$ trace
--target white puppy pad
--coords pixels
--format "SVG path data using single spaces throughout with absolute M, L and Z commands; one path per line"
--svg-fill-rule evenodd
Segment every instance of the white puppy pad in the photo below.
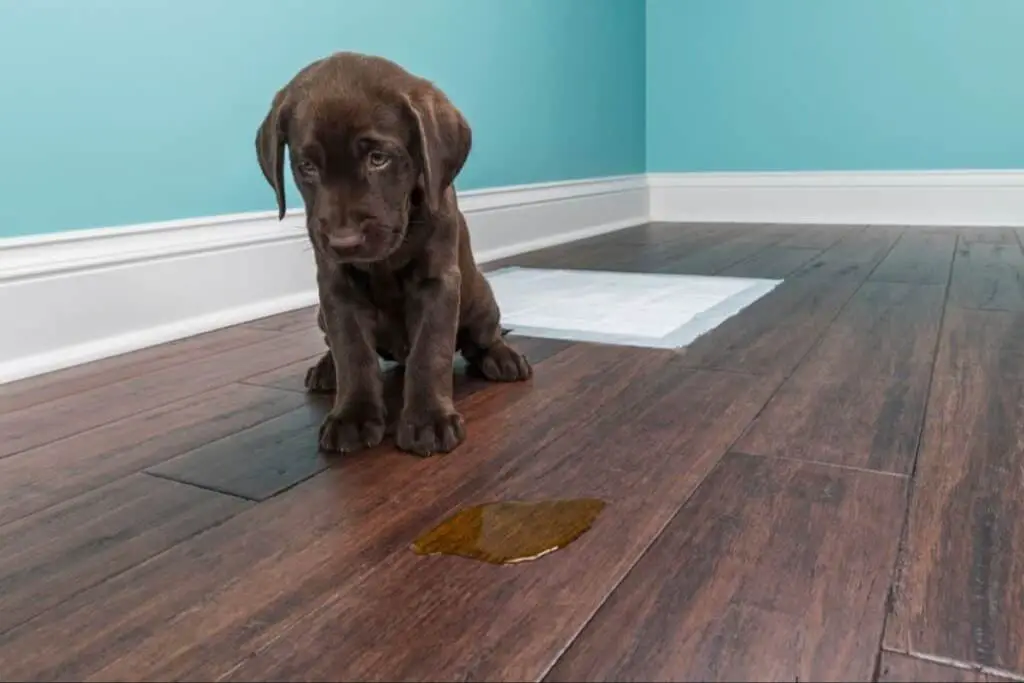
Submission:
M 525 336 L 658 348 L 680 348 L 714 328 L 775 288 L 782 280 L 686 275 L 633 273 L 509 267 L 486 274 L 501 309 L 503 326 Z

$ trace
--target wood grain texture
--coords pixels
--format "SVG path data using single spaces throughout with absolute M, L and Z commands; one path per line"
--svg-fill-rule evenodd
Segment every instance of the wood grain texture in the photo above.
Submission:
M 306 393 L 304 382 L 306 374 L 310 367 L 322 357 L 323 351 L 309 357 L 263 372 L 244 378 L 241 383 L 301 393 Z
M 823 253 L 822 257 L 833 262 L 850 262 L 870 264 L 873 266 L 883 260 L 889 253 L 904 231 L 903 228 L 886 226 L 878 227 L 872 226 L 842 236 L 838 241 Z
M 450 456 L 423 460 L 394 451 L 390 441 L 364 454 L 320 460 L 312 455 L 316 413 L 301 385 L 305 369 L 325 349 L 311 313 L 295 312 L 0 388 L 0 565 L 0 679 L 9 680 L 413 679 L 452 680 L 609 679 L 867 680 L 878 663 L 882 680 L 927 680 L 944 674 L 1020 677 L 1024 618 L 1022 472 L 1016 456 L 1024 424 L 1024 310 L 1016 311 L 1018 242 L 1013 231 L 653 223 L 506 260 L 509 264 L 651 272 L 663 269 L 786 279 L 778 288 L 681 352 L 514 338 L 538 366 L 532 381 L 503 386 L 467 376 L 463 361 L 455 362 L 455 402 L 467 421 L 468 441 Z M 591 496 L 609 503 L 593 528 L 569 546 L 535 562 L 500 568 L 460 558 L 417 556 L 411 541 L 458 508 L 497 500 Z M 183 478 L 263 500 L 255 503 L 142 473 L 174 458 Z M 942 258 L 960 289 L 937 333 Z M 935 341 L 940 341 L 917 470 L 911 466 Z M 908 474 L 913 492 L 895 584 L 893 548 L 906 516 Z M 385 396 L 400 399 L 401 372 L 385 373 Z M 883 654 L 877 651 L 886 593 L 890 607 Z M 952 234 L 967 247 L 950 269 Z M 214 501 L 243 507 L 230 517 Z
M 738 226 L 651 223 L 587 239 L 514 256 L 486 264 L 482 269 L 490 271 L 511 265 L 542 268 L 574 268 L 595 270 L 614 270 L 632 272 L 650 272 L 669 260 L 705 247 L 721 243 L 736 235 L 744 233 L 744 229 Z
M 1024 676 L 1024 649 L 1019 645 L 1024 626 L 1024 515 L 1024 475 L 1019 456 L 1024 424 L 1024 314 L 953 309 L 948 310 L 919 459 L 894 610 L 888 626 L 885 643 L 891 650 L 915 652 L 989 666 Z
M 787 380 L 735 447 L 745 453 L 788 457 L 907 474 L 912 470 L 928 393 L 945 292 L 942 285 L 912 285 L 868 282 L 864 284 L 793 375 Z
M 331 408 L 333 401 L 329 396 L 309 396 L 301 407 L 148 468 L 145 472 L 164 478 L 256 501 L 264 500 L 305 480 L 326 469 L 329 460 L 319 452 L 319 425 Z
M 546 681 L 756 680 L 871 681 L 884 618 L 888 579 L 898 547 L 899 525 L 890 522 L 899 518 L 905 504 L 905 479 L 756 456 L 728 455 L 674 519 L 551 670 Z
M 835 264 L 821 262 L 819 266 L 788 278 L 771 292 L 710 332 L 698 338 L 684 351 L 686 362 L 694 367 L 735 371 L 766 375 L 790 373 L 868 276 L 871 267 L 866 264 L 847 263 Z
M 955 232 L 917 229 L 906 229 L 891 251 L 882 261 L 869 278 L 874 281 L 901 282 L 916 284 L 944 284 L 948 282 L 957 239 Z
M 823 226 L 802 225 L 795 228 L 793 233 L 779 242 L 777 246 L 782 247 L 812 248 L 822 250 L 830 248 L 843 238 L 863 231 L 865 226 L 860 225 L 854 226 L 829 225 Z
M 229 386 L 193 396 L 63 439 L 0 460 L 0 524 L 6 523 L 109 483 L 157 463 L 234 433 L 254 426 L 302 405 L 303 397 L 294 393 L 240 385 Z
M 967 669 L 944 665 L 914 657 L 888 652 L 883 652 L 878 680 L 882 683 L 1000 683 L 1011 680 L 983 673 L 978 670 Z
M 717 274 L 722 276 L 779 279 L 784 278 L 807 264 L 816 257 L 824 250 L 813 248 L 785 247 L 776 245 L 767 247 L 754 255 L 733 265 Z
M 464 492 L 460 506 L 486 501 L 594 497 L 609 504 L 593 528 L 570 546 L 538 561 L 511 568 L 448 557 L 420 557 L 404 546 L 446 515 L 420 518 L 385 561 L 359 581 L 335 593 L 332 598 L 289 628 L 287 637 L 278 639 L 229 673 L 226 680 L 247 680 L 257 677 L 335 680 L 537 680 L 675 513 L 766 398 L 772 386 L 767 380 L 737 374 L 687 370 L 671 360 L 644 384 L 631 383 L 582 431 L 567 432 L 526 460 L 504 467 L 501 475 Z
M 142 475 L 133 475 L 0 528 L 0 627 L 0 631 L 5 631 L 43 612 L 77 593 L 87 589 L 246 509 L 248 504 L 233 498 Z
M 945 230 L 952 230 L 970 241 L 1010 244 L 1016 243 L 1015 228 L 1004 226 L 979 226 L 975 227 L 965 226 L 958 226 L 954 228 L 942 228 Z
M 266 330 L 287 333 L 317 328 L 317 306 L 312 306 L 258 319 L 245 324 L 246 328 Z
M 281 366 L 312 355 L 323 347 L 322 334 L 307 331 L 298 333 L 279 335 L 244 347 L 246 352 L 226 351 L 174 366 L 28 407 L 0 414 L 0 433 L 5 436 L 0 443 L 0 457 L 41 445 L 202 392 L 228 384 L 261 371 Z
M 949 296 L 950 303 L 959 307 L 990 310 L 1024 311 L 1024 255 L 1019 244 L 976 241 L 960 237 L 953 265 Z
M 783 237 L 778 226 L 756 226 L 729 236 L 721 241 L 693 249 L 671 259 L 654 269 L 654 272 L 680 274 L 712 275 L 754 256 L 769 247 L 779 242 Z
M 585 426 L 615 415 L 620 402 L 630 405 L 659 374 L 664 365 L 628 349 L 574 347 L 544 362 L 530 382 L 505 385 L 498 391 L 475 392 L 457 405 L 472 428 L 457 457 L 418 459 L 383 447 L 339 460 L 337 466 L 120 575 L 79 594 L 23 626 L 0 636 L 0 661 L 6 677 L 16 680 L 94 679 L 177 679 L 210 680 L 276 639 L 338 591 L 378 568 L 393 553 L 412 553 L 407 546 L 431 519 L 440 519 L 469 494 L 524 467 L 544 467 L 536 455 L 558 439 L 577 438 Z M 610 372 L 613 381 L 599 381 Z
M 769 375 L 775 373 L 789 374 L 813 345 L 842 308 L 888 252 L 901 233 L 899 229 L 862 229 L 845 231 L 837 243 L 794 272 L 773 291 L 692 343 L 686 350 L 687 362 L 694 366 Z
M 42 403 L 66 397 L 174 366 L 196 361 L 202 357 L 241 348 L 254 343 L 272 338 L 273 334 L 265 331 L 245 329 L 236 326 L 121 355 L 10 383 L 0 385 L 0 414 L 23 409 Z

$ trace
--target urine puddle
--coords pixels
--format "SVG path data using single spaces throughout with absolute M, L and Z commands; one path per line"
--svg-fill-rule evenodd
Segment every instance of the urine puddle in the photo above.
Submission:
M 605 506 L 603 501 L 595 499 L 566 499 L 562 500 L 496 502 L 472 506 L 458 511 L 418 538 L 413 545 L 413 550 L 422 555 L 448 554 L 496 564 L 512 564 L 536 559 L 568 545 L 578 538 L 591 527 Z

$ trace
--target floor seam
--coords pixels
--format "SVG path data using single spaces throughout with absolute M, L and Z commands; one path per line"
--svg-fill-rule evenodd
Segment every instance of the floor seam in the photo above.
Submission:
M 143 373 L 139 376 L 161 372 L 214 355 L 239 351 L 255 344 L 263 343 L 279 335 L 267 330 L 257 329 L 250 331 L 264 336 L 233 347 L 223 349 L 196 357 L 187 357 L 179 361 L 149 372 Z M 43 400 L 16 408 L 7 412 L 17 412 L 63 399 L 83 393 L 81 390 Z M 118 356 L 111 356 L 43 374 L 24 378 L 24 380 L 40 379 L 50 374 L 57 374 L 67 370 L 83 367 L 92 363 L 101 363 L 106 360 L 111 360 Z M 130 377 L 99 384 L 85 390 L 92 391 L 135 378 Z M 226 327 L 202 334 L 214 334 L 241 327 L 241 325 L 233 325 Z M 177 342 L 198 338 L 199 334 L 166 343 L 171 345 Z M 148 349 L 139 349 L 119 355 L 131 355 Z M 5 389 L 6 385 L 0 385 L 0 392 Z M 23 380 L 16 380 L 12 385 Z M 107 371 L 98 371 L 102 373 Z
M 910 650 L 902 651 L 885 647 L 884 652 L 892 654 L 898 654 L 913 659 L 936 664 L 960 670 L 970 671 L 1017 681 L 1024 681 L 1024 674 L 991 666 L 973 663 L 953 658 Z
M 833 468 L 853 472 L 866 474 L 900 478 L 908 478 L 908 474 L 904 473 L 880 470 L 818 460 L 801 458 L 790 456 L 771 454 L 758 453 L 744 450 L 731 450 L 726 455 L 736 455 L 779 460 L 816 466 Z
M 296 389 L 274 385 L 262 384 L 249 381 L 246 379 L 235 382 L 235 384 L 241 384 L 247 386 L 282 391 L 302 395 L 306 394 L 308 390 L 302 389 Z
M 909 519 L 916 483 L 916 477 L 929 413 L 933 398 L 934 380 L 938 365 L 938 360 L 948 308 L 953 269 L 961 237 L 957 234 L 948 267 L 942 308 L 933 349 L 932 363 L 925 395 L 926 399 L 917 431 L 917 443 L 907 480 L 906 501 L 894 563 L 890 572 L 889 587 L 887 593 L 873 677 L 872 681 L 878 681 L 881 674 L 882 658 L 890 617 L 895 611 L 902 571 L 902 564 L 909 531 Z
M 227 496 L 239 500 L 252 503 L 261 503 L 263 499 L 256 499 L 236 493 L 227 490 L 216 486 L 200 484 L 195 482 L 177 478 L 172 476 L 157 472 L 142 469 L 141 474 L 149 476 L 158 479 L 175 483 L 210 492 Z
M 54 604 L 40 612 L 15 624 L 0 629 L 0 636 L 3 636 L 23 626 L 43 617 L 82 594 L 152 561 L 200 535 L 217 528 L 247 511 L 254 506 L 250 505 L 239 509 L 235 514 L 230 514 L 214 524 L 197 530 L 165 548 L 131 565 L 109 575 L 94 583 L 74 591 Z M 246 500 L 245 502 L 254 502 Z
M 672 523 L 702 486 L 704 486 L 713 472 L 720 467 L 725 457 L 746 433 L 751 425 L 764 410 L 785 383 L 820 343 L 827 331 L 846 307 L 892 250 L 900 239 L 897 238 L 871 268 L 850 294 L 837 309 L 835 313 L 822 328 L 816 340 L 800 357 L 790 370 L 782 376 L 760 407 L 743 428 L 739 429 L 737 435 L 720 453 L 715 463 L 701 479 L 652 537 L 631 565 L 611 587 L 587 619 L 583 621 L 572 637 L 567 639 L 564 646 L 552 659 L 550 663 L 538 676 L 538 680 L 544 680 L 602 609 L 610 598 L 641 562 L 665 531 Z
M 7 520 L 0 522 L 0 530 L 9 525 L 43 512 L 61 504 L 113 484 L 126 478 L 142 474 L 151 474 L 147 469 L 163 464 L 207 445 L 255 427 L 301 407 L 300 404 L 281 413 L 272 415 L 252 425 L 239 429 L 224 436 L 215 438 L 183 451 L 174 453 L 159 460 L 116 476 L 107 481 L 87 488 L 79 492 Z M 91 431 L 112 425 L 123 420 L 137 417 L 150 411 L 143 411 L 132 415 L 85 430 L 61 439 L 5 456 L 1 460 L 29 452 L 35 449 L 52 445 L 68 439 L 76 438 Z M 189 399 L 218 391 L 238 382 L 221 386 L 179 400 Z M 245 385 L 253 387 L 292 393 L 287 390 L 259 385 Z M 127 450 L 135 447 L 139 444 L 132 444 L 120 450 Z M 151 409 L 158 410 L 169 404 Z M 164 477 L 163 478 L 180 483 L 184 483 Z
M 755 258 L 767 250 L 776 246 L 786 239 L 788 236 L 777 234 L 775 240 L 766 244 L 760 249 L 748 256 L 731 263 L 713 271 L 710 275 L 718 276 L 725 271 Z
M 42 447 L 51 445 L 112 424 L 169 406 L 180 401 L 186 400 L 233 385 L 242 384 L 242 379 L 231 379 L 207 388 L 199 392 L 187 394 L 149 407 L 144 409 L 124 414 L 116 418 L 75 432 L 61 437 L 29 446 L 13 452 L 0 455 L 1 460 Z M 273 371 L 305 359 L 290 360 L 247 376 L 246 378 Z M 246 384 L 246 386 L 258 386 L 265 389 L 295 393 L 290 390 L 256 385 Z M 70 395 L 42 403 L 23 409 L 25 410 L 52 402 L 62 400 L 75 394 Z M 128 378 L 105 386 L 113 386 L 121 382 L 131 381 L 136 378 Z M 269 340 L 261 340 L 261 343 Z M 156 372 L 165 371 L 162 369 Z M 236 351 L 233 349 L 228 352 Z
M 743 429 L 739 437 L 731 444 L 730 448 L 747 436 L 754 424 L 764 412 L 769 404 L 788 381 L 797 371 L 811 354 L 818 348 L 829 330 L 869 280 L 871 276 L 888 256 L 902 237 L 902 232 L 886 251 L 868 271 L 849 295 L 837 308 L 835 312 L 822 327 L 814 341 L 783 376 L 781 380 L 769 398 L 762 406 Z

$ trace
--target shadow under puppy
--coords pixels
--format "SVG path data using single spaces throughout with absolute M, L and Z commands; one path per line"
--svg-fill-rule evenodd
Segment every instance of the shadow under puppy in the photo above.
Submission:
M 491 381 L 522 381 L 533 374 L 528 361 L 503 340 L 499 309 L 489 285 L 474 262 L 466 221 L 459 208 L 453 184 L 471 149 L 471 131 L 464 117 L 438 88 L 386 59 L 342 51 L 308 65 L 277 93 L 255 139 L 261 170 L 276 194 L 280 220 L 285 214 L 284 161 L 287 144 L 292 173 L 305 205 L 307 229 L 315 257 L 320 306 L 317 318 L 329 350 L 309 371 L 305 384 L 310 391 L 337 391 L 333 408 L 320 426 L 320 447 L 327 451 L 352 451 L 380 444 L 385 432 L 385 411 L 378 356 L 405 364 L 402 407 L 394 434 L 397 447 L 421 455 L 451 451 L 465 439 L 465 426 L 452 401 L 454 352 L 461 351 L 471 368 Z

